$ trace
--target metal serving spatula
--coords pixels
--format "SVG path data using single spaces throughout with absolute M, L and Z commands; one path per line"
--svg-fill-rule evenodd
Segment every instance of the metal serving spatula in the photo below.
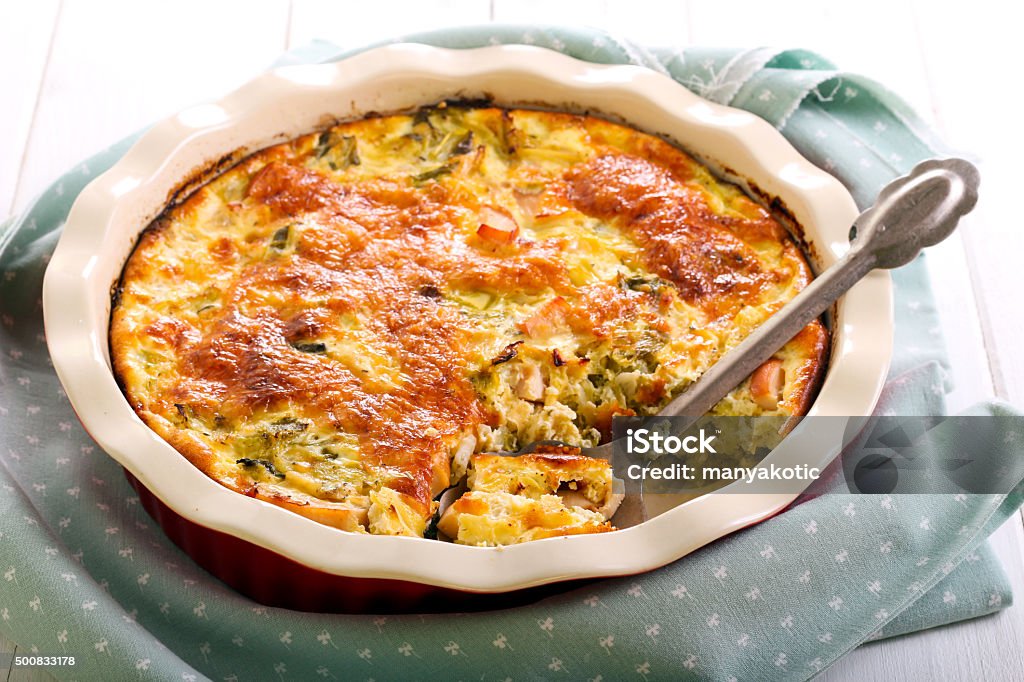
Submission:
M 686 423 L 672 425 L 681 431 L 701 417 L 813 320 L 821 315 L 840 297 L 869 272 L 877 268 L 892 269 L 911 262 L 923 248 L 937 244 L 952 233 L 961 217 L 970 212 L 976 203 L 979 174 L 975 166 L 961 158 L 927 160 L 917 165 L 910 173 L 891 182 L 881 191 L 874 205 L 861 214 L 850 231 L 851 248 L 841 259 L 823 272 L 795 297 L 739 344 L 729 351 L 695 382 L 659 412 L 659 416 L 685 417 Z M 643 520 L 642 502 L 638 498 L 638 482 L 633 486 L 627 481 L 625 501 L 616 516 L 616 525 L 624 527 Z M 614 461 L 611 442 L 583 449 L 582 454 Z M 531 452 L 539 444 L 530 444 L 520 453 Z

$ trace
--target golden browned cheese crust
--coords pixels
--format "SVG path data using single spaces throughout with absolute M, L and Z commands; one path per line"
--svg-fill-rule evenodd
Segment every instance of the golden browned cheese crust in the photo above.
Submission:
M 109 334 L 115 371 L 133 408 L 149 425 L 206 474 L 231 488 L 345 530 L 421 536 L 436 510 L 435 496 L 466 473 L 469 454 L 514 448 L 547 438 L 589 446 L 608 436 L 613 415 L 653 414 L 808 283 L 811 272 L 796 245 L 775 218 L 733 186 L 719 181 L 691 157 L 660 139 L 597 118 L 538 111 L 443 107 L 341 124 L 253 154 L 169 210 L 144 233 L 126 266 Z M 746 382 L 715 408 L 720 414 L 799 414 L 807 409 L 824 364 L 828 335 L 817 321 L 779 352 L 785 378 L 776 409 L 758 407 Z

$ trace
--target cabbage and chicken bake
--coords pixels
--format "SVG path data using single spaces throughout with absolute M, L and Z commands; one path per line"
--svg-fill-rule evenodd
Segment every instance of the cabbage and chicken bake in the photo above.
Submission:
M 807 284 L 811 273 L 799 247 L 771 214 L 682 151 L 656 137 L 594 117 L 542 111 L 440 105 L 408 115 L 378 116 L 341 124 L 252 154 L 164 213 L 145 231 L 124 270 L 112 315 L 110 341 L 115 370 L 136 413 L 193 464 L 225 486 L 346 531 L 436 537 L 472 545 L 500 545 L 559 535 L 610 531 L 616 500 L 609 462 L 581 456 L 575 448 L 548 448 L 520 457 L 497 456 L 543 439 L 590 446 L 609 438 L 613 416 L 653 414 Z M 719 415 L 796 414 L 806 411 L 823 366 L 828 334 L 815 321 L 714 408 Z M 439 494 L 458 483 L 469 489 L 439 515 Z

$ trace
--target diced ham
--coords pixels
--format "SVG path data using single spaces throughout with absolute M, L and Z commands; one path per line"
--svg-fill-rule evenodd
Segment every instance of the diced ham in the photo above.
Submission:
M 777 358 L 771 358 L 760 366 L 752 373 L 750 383 L 751 393 L 754 400 L 762 409 L 773 410 L 777 408 L 784 383 L 784 371 L 781 360 Z
M 544 305 L 532 316 L 521 323 L 521 330 L 531 338 L 542 338 L 551 336 L 564 328 L 569 310 L 568 304 L 561 296 L 557 296 Z
M 481 223 L 476 234 L 483 239 L 492 243 L 503 244 L 511 242 L 515 239 L 519 232 L 519 227 L 512 216 L 502 210 L 486 206 L 481 209 L 479 216 Z

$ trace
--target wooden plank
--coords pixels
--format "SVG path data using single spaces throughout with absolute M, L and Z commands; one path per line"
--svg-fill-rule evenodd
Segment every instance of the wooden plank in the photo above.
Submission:
M 555 2 L 548 0 L 493 0 L 493 9 L 492 16 L 495 21 L 501 22 L 531 24 L 551 24 L 604 26 L 608 15 L 608 0 L 559 0 Z
M 52 682 L 56 679 L 45 668 L 12 668 L 7 682 Z
M 4 670 L 0 670 L 0 681 L 5 682 L 53 682 L 54 678 L 46 668 L 15 668 L 13 665 L 13 657 L 12 662 L 9 668 Z M 13 654 L 20 652 L 24 654 L 26 650 L 15 645 L 14 643 L 4 639 L 3 635 L 0 635 L 0 652 L 9 652 Z
M 13 664 L 13 655 L 19 653 L 25 654 L 27 650 L 19 647 L 13 642 L 5 638 L 3 634 L 0 634 L 0 652 L 12 654 L 12 660 L 10 666 L 6 669 L 0 669 L 0 681 L 5 682 L 51 682 L 55 679 L 45 668 L 15 668 Z
M 7 678 L 7 682 L 53 682 L 56 678 L 51 675 L 45 668 L 12 668 L 10 672 L 10 677 Z
M 5 659 L 7 654 L 13 655 L 17 650 L 17 645 L 6 637 L 4 633 L 0 632 L 0 652 L 3 656 L 0 660 Z M 13 667 L 13 658 L 12 662 L 6 666 L 0 666 L 0 682 L 7 682 Z
M 605 21 L 601 23 L 602 28 L 642 45 L 651 46 L 682 47 L 692 42 L 690 31 L 690 8 L 688 0 L 607 0 L 607 11 Z
M 634 2 L 619 0 L 571 0 L 554 3 L 529 0 L 495 0 L 492 8 L 490 2 L 475 0 L 405 0 L 360 8 L 360 22 L 350 21 L 351 11 L 344 5 L 328 0 L 294 0 L 290 37 L 292 47 L 319 38 L 347 47 L 355 46 L 408 33 L 466 23 L 486 23 L 491 20 L 508 23 L 584 24 L 607 29 L 636 41 L 648 44 L 682 44 L 688 40 L 687 4 L 685 0 L 638 0 Z
M 184 0 L 174 3 L 139 3 L 128 0 L 106 0 L 101 3 L 67 3 L 61 12 L 20 181 L 14 202 L 18 208 L 75 163 L 132 132 L 193 103 L 222 94 L 244 82 L 270 64 L 285 47 L 288 6 L 285 0 L 262 3 L 260 12 L 251 12 L 251 4 L 242 0 L 219 2 Z
M 994 394 L 990 367 L 983 337 L 981 321 L 964 243 L 964 233 L 983 228 L 976 216 L 964 221 L 959 233 L 954 235 L 945 242 L 928 250 L 927 263 L 934 295 L 940 318 L 940 328 L 951 363 L 954 387 L 947 397 L 947 406 L 950 413 L 958 413 L 979 402 L 991 398 Z
M 862 74 L 886 84 L 927 115 L 930 109 L 930 100 L 924 82 L 924 65 L 922 56 L 914 41 L 906 38 L 915 35 L 912 11 L 906 0 L 863 0 L 857 3 L 824 3 L 813 0 L 780 0 L 770 3 L 751 3 L 740 0 L 691 0 L 690 17 L 693 43 L 714 46 L 755 47 L 761 46 L 798 47 L 817 51 L 843 69 Z
M 526 23 L 561 24 L 568 26 L 585 26 L 603 29 L 615 35 L 644 46 L 666 46 L 679 47 L 690 43 L 689 0 L 561 0 L 557 2 L 545 2 L 541 0 L 494 0 L 494 15 L 496 21 Z
M 917 37 L 915 15 L 907 2 L 870 0 L 854 5 L 815 2 L 811 0 L 788 0 L 778 3 L 751 5 L 733 0 L 692 0 L 690 21 L 693 41 L 706 45 L 723 44 L 752 47 L 768 42 L 776 45 L 805 47 L 819 52 L 845 70 L 866 75 L 884 84 L 908 100 L 926 119 L 934 121 L 934 112 L 927 82 L 927 70 Z M 949 397 L 949 408 L 958 411 L 991 395 L 993 391 L 971 276 L 960 236 L 929 250 L 927 258 L 940 315 L 941 331 L 953 361 L 954 391 Z M 721 17 L 728 13 L 745 16 L 744 22 L 724 22 Z M 869 36 L 872 44 L 884 45 L 886 49 L 862 49 Z M 879 22 L 877 16 L 885 16 L 887 21 Z
M 0 3 L 0 27 L 6 27 L 0 45 L 0 63 L 7 65 L 0 72 L 0 92 L 4 92 L 4 104 L 0 109 L 0 130 L 5 131 L 0 141 L 0 220 L 11 211 L 28 138 L 59 8 L 58 0 L 41 0 L 36 2 L 18 3 Z
M 489 0 L 391 0 L 387 2 L 371 2 L 359 4 L 358 13 L 354 13 L 351 4 L 327 0 L 294 0 L 291 19 L 290 46 L 302 45 L 316 39 L 326 40 L 347 48 L 357 47 L 381 40 L 399 37 L 405 34 L 425 31 L 452 25 L 486 23 L 490 20 L 491 9 Z
M 1024 317 L 1024 298 L 1019 293 L 1022 280 L 1018 255 L 1024 248 L 1024 233 L 1019 224 L 1019 164 L 1024 147 L 1020 142 L 1020 99 L 1007 66 L 1019 62 L 1018 42 L 1013 14 L 1001 6 L 992 6 L 987 12 L 983 30 L 964 30 L 962 13 L 949 5 L 918 2 L 916 7 L 924 50 L 929 62 L 928 81 L 938 106 L 939 116 L 951 144 L 976 154 L 981 160 L 983 183 L 977 212 L 980 226 L 965 235 L 985 333 L 985 341 L 993 366 L 993 380 L 998 395 L 1018 405 L 1024 405 Z M 956 49 L 951 49 L 950 40 L 955 35 Z

